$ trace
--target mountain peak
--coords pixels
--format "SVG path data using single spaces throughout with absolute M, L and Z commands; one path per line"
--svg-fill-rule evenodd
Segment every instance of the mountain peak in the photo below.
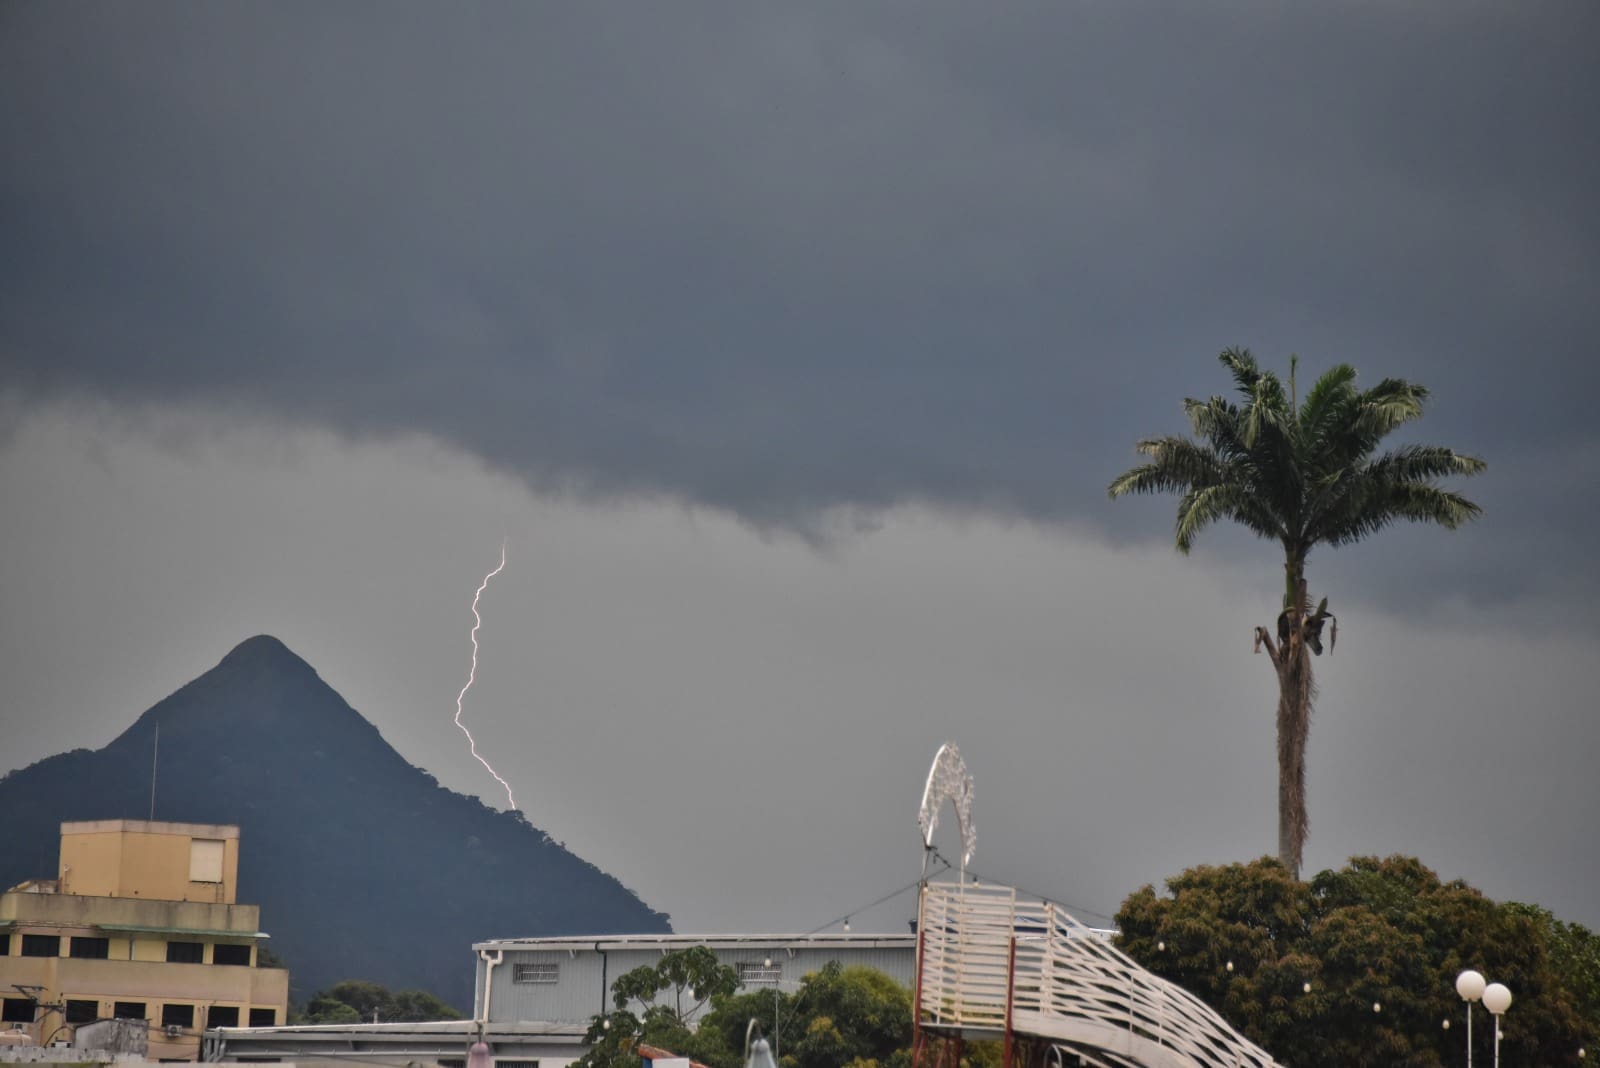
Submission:
M 265 634 L 260 634 L 244 640 L 237 645 L 220 661 L 218 666 L 243 663 L 256 664 L 289 661 L 305 664 L 304 660 L 296 655 L 278 638 Z

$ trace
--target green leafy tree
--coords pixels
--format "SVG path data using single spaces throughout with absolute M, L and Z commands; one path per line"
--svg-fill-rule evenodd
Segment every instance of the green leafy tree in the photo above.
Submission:
M 335 984 L 326 990 L 314 993 L 308 1001 L 303 1022 L 318 1024 L 365 1022 L 417 1022 L 461 1019 L 460 1013 L 431 993 L 416 989 L 393 992 L 373 981 L 350 979 Z
M 794 991 L 763 987 L 741 990 L 735 972 L 718 963 L 708 948 L 692 958 L 672 962 L 670 953 L 658 964 L 628 972 L 612 984 L 615 1011 L 595 1018 L 585 1039 L 594 1045 L 579 1063 L 585 1068 L 636 1068 L 636 1045 L 642 1041 L 718 1068 L 741 1068 L 748 1024 L 753 1018 L 776 1046 L 783 1068 L 909 1068 L 911 1033 L 910 991 L 882 973 L 862 966 L 843 967 L 835 961 L 804 977 Z M 697 990 L 708 993 L 709 1007 L 690 1030 L 690 1021 L 706 1001 L 694 995 Z M 677 1012 L 681 979 L 683 1013 Z
M 1549 945 L 1552 965 L 1560 976 L 1565 987 L 1575 995 L 1589 1036 L 1600 1036 L 1600 936 L 1583 925 L 1561 921 L 1546 909 L 1538 906 L 1518 903 L 1509 905 L 1540 927 Z
M 630 1068 L 638 1062 L 633 1049 L 640 1041 L 694 1057 L 699 1046 L 689 1021 L 714 998 L 732 996 L 740 985 L 736 970 L 720 962 L 709 947 L 697 946 L 664 954 L 656 964 L 641 966 L 621 975 L 612 985 L 614 1011 L 593 1018 L 585 1039 L 592 1047 L 577 1063 L 582 1068 Z
M 1583 985 L 1584 966 L 1564 963 L 1553 917 L 1527 905 L 1495 903 L 1460 881 L 1445 883 L 1414 858 L 1354 858 L 1347 867 L 1301 883 L 1270 857 L 1245 865 L 1193 868 L 1168 882 L 1166 896 L 1147 886 L 1128 897 L 1117 917 L 1120 946 L 1142 964 L 1196 994 L 1281 1062 L 1307 1068 L 1377 1066 L 1436 1068 L 1460 1063 L 1465 1054 L 1464 1006 L 1454 992 L 1454 978 L 1469 966 L 1508 986 L 1516 998 L 1503 1023 L 1503 1048 L 1520 1064 L 1579 1066 L 1577 1051 L 1596 1040 L 1594 990 Z M 1479 1007 L 1474 1057 L 1490 1062 L 1493 1030 Z M 1594 943 L 1582 928 L 1571 938 L 1578 958 Z
M 1284 555 L 1285 592 L 1275 636 L 1265 627 L 1256 627 L 1256 651 L 1266 650 L 1278 681 L 1279 858 L 1291 874 L 1298 875 L 1308 828 L 1305 793 L 1305 751 L 1315 690 L 1310 655 L 1322 652 L 1324 627 L 1331 650 L 1338 628 L 1325 597 L 1313 611 L 1305 580 L 1306 562 L 1314 547 L 1351 545 L 1398 521 L 1427 522 L 1453 529 L 1481 513 L 1477 505 L 1439 484 L 1447 476 L 1480 474 L 1484 461 L 1437 446 L 1412 444 L 1377 453 L 1387 435 L 1421 415 L 1429 392 L 1419 385 L 1390 377 L 1369 390 L 1357 390 L 1355 369 L 1339 364 L 1317 380 L 1301 404 L 1296 390 L 1296 361 L 1291 357 L 1288 389 L 1272 371 L 1262 371 L 1248 351 L 1228 348 L 1219 358 L 1232 375 L 1242 402 L 1236 404 L 1220 396 L 1183 402 L 1196 438 L 1169 436 L 1139 440 L 1136 449 L 1150 460 L 1115 479 L 1107 490 L 1112 498 L 1138 493 L 1178 493 L 1175 545 L 1186 555 L 1203 528 L 1222 519 L 1237 522 L 1258 536 L 1279 542 Z
M 879 971 L 862 966 L 843 967 L 831 961 L 823 969 L 802 978 L 802 991 L 796 1001 L 805 1025 L 794 1044 L 792 1060 L 786 1051 L 783 1062 L 798 1068 L 832 1068 L 839 1065 L 866 1068 L 907 1063 L 912 1025 L 910 992 Z
M 782 1068 L 886 1068 L 908 1064 L 912 1028 L 910 991 L 880 971 L 863 966 L 843 966 L 835 961 L 801 979 L 797 992 L 758 990 L 719 999 L 699 1024 L 697 1056 L 715 1068 L 732 1068 L 742 1062 L 742 1047 L 748 1020 L 756 1019 L 767 1036 L 774 1037 Z

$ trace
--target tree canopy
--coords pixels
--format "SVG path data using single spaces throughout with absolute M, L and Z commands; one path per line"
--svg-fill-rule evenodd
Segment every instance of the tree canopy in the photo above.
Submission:
M 348 979 L 313 994 L 306 1005 L 303 1022 L 315 1024 L 374 1022 L 416 1022 L 461 1019 L 460 1013 L 430 992 L 414 989 L 392 992 L 380 984 L 368 980 Z
M 615 1010 L 593 1019 L 586 1039 L 593 1047 L 578 1063 L 583 1068 L 636 1068 L 638 1043 L 661 1047 L 717 1068 L 741 1068 L 747 1025 L 753 1018 L 774 1043 L 782 1068 L 907 1068 L 912 1030 L 910 991 L 882 973 L 863 966 L 844 967 L 835 961 L 802 978 L 794 991 L 768 987 L 741 988 L 735 973 L 703 946 L 664 955 L 661 961 L 623 974 L 611 985 Z M 709 1011 L 694 1015 L 709 1001 Z
M 1580 926 L 1562 923 L 1542 909 L 1515 903 L 1496 903 L 1460 881 L 1445 882 L 1413 857 L 1355 858 L 1344 868 L 1320 873 L 1307 883 L 1294 878 L 1274 858 L 1220 867 L 1198 866 L 1168 881 L 1165 896 L 1148 885 L 1127 898 L 1117 916 L 1119 945 L 1140 963 L 1195 993 L 1281 1062 L 1301 1068 L 1368 1066 L 1435 1068 L 1461 1063 L 1465 1048 L 1465 1007 L 1453 989 L 1456 976 L 1469 967 L 1510 988 L 1515 1001 L 1503 1019 L 1502 1051 L 1513 1063 L 1578 1067 L 1577 1051 L 1600 1039 L 1600 939 Z M 1491 1063 L 1493 1028 L 1480 1006 L 1473 1033 L 1475 1060 Z

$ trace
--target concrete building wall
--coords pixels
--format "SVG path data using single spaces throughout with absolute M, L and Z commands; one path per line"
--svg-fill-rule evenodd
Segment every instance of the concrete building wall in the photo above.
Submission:
M 234 903 L 238 840 L 237 827 L 116 820 L 63 824 L 60 878 L 54 883 L 36 882 L 0 895 L 0 932 L 8 952 L 0 956 L 0 981 L 8 1023 L 20 1023 L 36 1044 L 72 1038 L 78 1025 L 119 1016 L 140 1019 L 148 1030 L 151 1059 L 196 1059 L 205 1027 L 285 1023 L 288 1001 L 288 971 L 257 968 L 259 908 Z M 229 947 L 237 962 L 218 963 L 218 946 Z
M 259 906 L 247 904 L 217 904 L 189 901 L 87 896 L 83 894 L 63 892 L 53 894 L 31 893 L 7 893 L 0 896 L 0 924 L 10 921 L 45 927 L 76 928 L 119 926 L 237 933 L 242 938 L 255 938 L 259 931 Z
M 41 1005 L 94 1002 L 93 1019 L 109 1019 L 118 1014 L 118 1004 L 142 1006 L 142 1018 L 149 1023 L 152 1058 L 193 1058 L 198 1055 L 200 1031 L 219 1020 L 242 1024 L 250 1021 L 252 1009 L 270 1013 L 273 1024 L 285 1023 L 288 998 L 288 974 L 286 970 L 135 960 L 8 957 L 0 959 L 0 982 L 15 999 L 17 985 L 40 988 L 34 996 Z M 37 1042 L 70 1037 L 73 1031 L 63 1010 L 41 1008 L 27 1029 Z M 186 1014 L 189 1021 L 181 1026 L 181 1035 L 168 1037 L 163 1025 L 170 1017 L 169 1009 Z M 213 1012 L 213 1008 L 234 1009 L 234 1014 L 225 1017 Z
M 151 822 L 134 820 L 110 820 L 62 823 L 59 879 L 61 892 L 94 896 L 230 903 L 236 901 L 239 830 L 234 826 Z

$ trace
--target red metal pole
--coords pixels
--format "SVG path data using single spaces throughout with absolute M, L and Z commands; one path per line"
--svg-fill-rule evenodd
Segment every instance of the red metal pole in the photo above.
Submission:
M 925 1039 L 921 1027 L 921 997 L 925 932 L 925 887 L 919 889 L 918 932 L 915 973 L 914 978 L 912 1068 L 921 1068 L 920 1055 L 925 1045 Z
M 1015 983 L 1015 969 L 1017 941 L 1014 933 L 1009 943 L 1007 992 L 1004 1037 L 1003 1068 L 1013 1068 L 1013 1056 L 1014 1044 L 1013 1021 Z

